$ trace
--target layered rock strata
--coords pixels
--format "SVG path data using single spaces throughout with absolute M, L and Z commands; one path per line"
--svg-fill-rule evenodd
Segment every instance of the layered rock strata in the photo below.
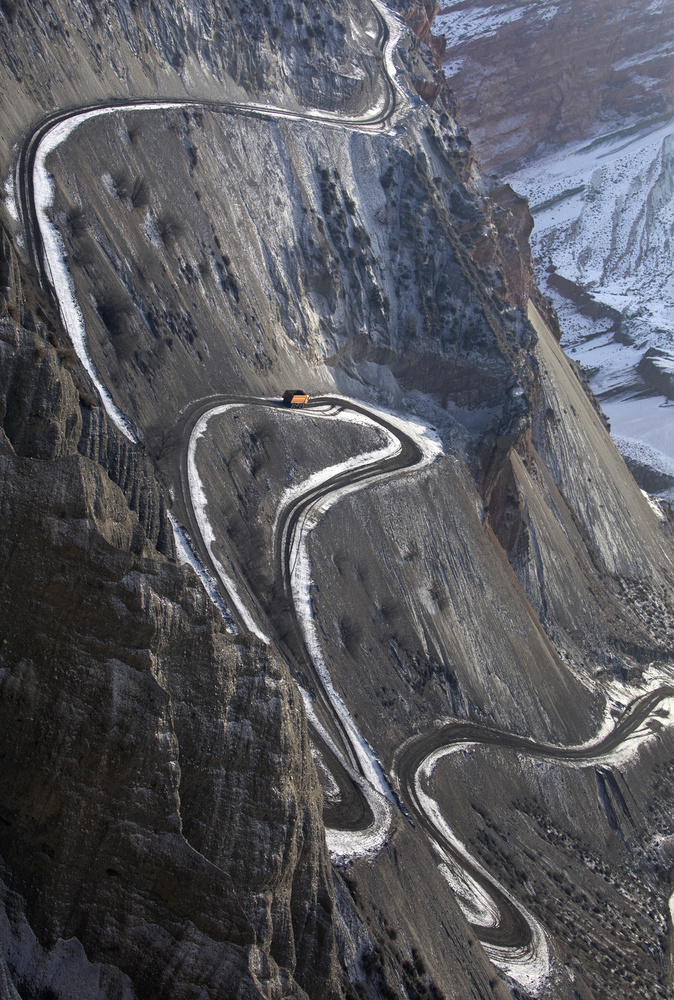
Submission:
M 493 3 L 488 0 L 469 5 L 462 3 L 442 3 L 432 25 L 434 32 L 445 37 L 443 63 L 451 85 L 460 98 L 461 114 L 484 166 L 507 174 L 548 147 L 579 141 L 600 131 L 609 132 L 649 117 L 672 115 L 674 91 L 674 72 L 670 56 L 672 27 L 665 5 L 655 3 L 615 4 L 598 1 L 589 4 L 568 0 L 555 4 L 519 3 Z

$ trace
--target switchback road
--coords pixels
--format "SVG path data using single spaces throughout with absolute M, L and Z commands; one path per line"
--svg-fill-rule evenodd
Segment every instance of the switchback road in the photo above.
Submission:
M 327 822 L 356 831 L 366 830 L 373 821 L 371 805 L 363 789 L 367 784 L 361 746 L 354 745 L 353 734 L 335 705 L 334 693 L 314 663 L 293 596 L 294 555 L 304 536 L 307 513 L 343 491 L 407 473 L 421 466 L 422 454 L 417 442 L 394 424 L 359 404 L 325 396 L 315 404 L 347 408 L 379 424 L 397 439 L 399 448 L 394 455 L 339 473 L 298 495 L 281 511 L 271 553 L 286 607 L 294 617 L 295 649 L 284 647 L 272 616 L 248 590 L 243 603 L 222 585 L 225 599 L 241 629 L 250 630 L 250 621 L 274 634 L 279 648 L 286 650 L 292 669 L 311 674 L 325 713 L 333 722 L 332 742 L 315 727 L 313 737 L 341 790 L 341 802 L 325 810 Z M 402 102 L 392 65 L 394 19 L 379 0 L 372 0 L 378 27 L 376 41 L 384 60 L 382 101 L 359 117 L 342 117 L 312 109 L 300 111 L 257 104 L 163 98 L 116 99 L 56 110 L 32 126 L 20 149 L 15 170 L 16 194 L 28 251 L 43 287 L 52 291 L 81 361 L 98 387 L 109 413 L 112 397 L 102 383 L 88 355 L 85 340 L 72 332 L 70 303 L 67 309 L 64 297 L 71 294 L 54 270 L 61 262 L 51 258 L 44 238 L 49 224 L 44 200 L 38 210 L 37 185 L 44 180 L 46 157 L 74 128 L 91 118 L 120 112 L 194 107 L 220 113 L 276 121 L 287 119 L 323 127 L 385 130 Z M 569 748 L 549 746 L 468 723 L 450 723 L 406 742 L 394 761 L 399 790 L 409 817 L 444 854 L 450 856 L 492 901 L 497 917 L 490 925 L 476 924 L 476 933 L 486 945 L 516 951 L 533 947 L 536 930 L 530 915 L 476 862 L 469 859 L 428 809 L 424 787 L 433 758 L 466 743 L 582 766 L 599 760 L 622 747 L 663 700 L 674 695 L 674 689 L 663 687 L 635 701 L 612 731 L 595 745 Z M 232 405 L 278 405 L 269 401 L 240 396 L 218 396 L 193 402 L 179 420 L 180 451 L 170 475 L 177 489 L 177 511 L 188 527 L 199 559 L 218 580 L 220 575 L 194 509 L 189 472 L 190 447 L 196 424 L 215 408 Z M 127 433 L 124 417 L 119 425 Z

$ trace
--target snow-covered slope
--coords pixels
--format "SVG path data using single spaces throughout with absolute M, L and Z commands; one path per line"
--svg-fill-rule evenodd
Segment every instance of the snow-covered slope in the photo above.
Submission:
M 671 259 L 674 224 L 674 122 L 656 125 L 648 124 L 549 154 L 509 177 L 514 187 L 529 197 L 536 224 L 532 238 L 539 283 L 552 297 L 564 329 L 563 346 L 587 371 L 592 386 L 611 422 L 613 435 L 625 457 L 653 472 L 643 484 L 654 491 L 672 494 L 674 471 L 674 423 L 671 400 L 674 396 L 674 266 Z
M 582 364 L 611 423 L 614 438 L 645 490 L 670 496 L 674 482 L 674 430 L 669 401 L 674 396 L 672 328 L 674 317 L 671 240 L 674 221 L 674 118 L 674 62 L 671 57 L 674 23 L 666 3 L 656 0 L 617 4 L 608 0 L 465 0 L 442 5 L 433 29 L 447 38 L 444 65 L 480 163 L 505 175 L 516 190 L 529 198 L 535 220 L 532 242 L 539 286 L 551 296 L 561 319 L 564 347 Z

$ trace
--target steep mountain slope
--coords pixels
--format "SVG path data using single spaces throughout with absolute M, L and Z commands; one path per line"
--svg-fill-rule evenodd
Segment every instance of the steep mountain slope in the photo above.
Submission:
M 673 168 L 671 151 L 673 126 L 647 120 L 642 127 L 618 132 L 519 171 L 511 181 L 530 196 L 536 220 L 534 251 L 539 260 L 540 280 L 553 299 L 565 331 L 564 347 L 582 364 L 611 423 L 613 436 L 642 486 L 671 500 L 674 481 L 674 428 L 670 417 L 672 392 L 671 375 L 672 280 L 670 258 Z
M 591 395 L 553 337 L 554 318 L 532 284 L 526 220 L 516 195 L 478 170 L 465 135 L 436 101 L 437 73 L 424 47 L 389 12 L 366 1 L 311 11 L 301 4 L 224 7 L 111 3 L 105 10 L 3 4 L 4 67 L 2 156 L 9 181 L 2 272 L 2 580 L 0 845 L 3 887 L 1 983 L 7 996 L 160 997 L 597 997 L 664 996 L 671 984 L 670 884 L 672 819 L 671 628 L 674 561 L 670 525 L 641 493 L 612 444 Z M 286 385 L 302 385 L 317 399 L 307 412 L 286 412 L 277 401 Z M 35 133 L 41 114 L 84 107 L 89 117 L 53 119 Z M 51 68 L 45 89 L 34 66 Z

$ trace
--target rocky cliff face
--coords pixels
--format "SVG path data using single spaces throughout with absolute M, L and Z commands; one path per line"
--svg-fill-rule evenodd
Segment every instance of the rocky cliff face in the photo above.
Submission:
M 618 739 L 595 761 L 590 747 L 628 705 L 670 678 L 674 564 L 670 526 L 640 492 L 618 455 L 579 373 L 561 353 L 531 275 L 527 208 L 506 186 L 479 171 L 467 140 L 440 97 L 436 49 L 423 32 L 433 10 L 404 10 L 418 37 L 378 18 L 369 2 L 310 10 L 304 5 L 162 6 L 119 2 L 102 10 L 2 4 L 4 61 L 2 164 L 13 164 L 13 145 L 42 109 L 124 98 L 190 97 L 187 106 L 114 108 L 79 125 L 47 158 L 53 191 L 48 220 L 84 321 L 86 352 L 69 341 L 52 290 L 39 288 L 10 193 L 3 237 L 0 396 L 0 595 L 3 610 L 0 655 L 1 986 L 8 996 L 354 998 L 617 997 L 664 996 L 669 986 L 672 726 L 667 701 L 635 717 L 633 751 Z M 427 450 L 422 466 L 348 484 L 338 501 L 306 512 L 290 565 L 304 602 L 293 618 L 277 554 L 280 510 L 326 468 L 362 471 L 372 453 L 392 444 L 381 408 L 392 409 Z M 425 775 L 404 773 L 405 754 L 454 720 L 490 736 L 478 750 L 465 745 Z M 315 413 L 290 414 L 268 403 L 292 384 L 378 406 L 382 424 L 331 403 Z M 504 888 L 494 912 L 486 878 L 480 890 L 433 838 L 433 817 L 446 816 L 460 840 Z M 170 530 L 169 509 L 224 586 L 210 589 L 186 564 L 185 534 Z M 357 120 L 385 101 L 387 72 L 396 72 L 403 93 L 378 131 Z M 392 68 L 380 52 L 385 28 L 402 32 Z M 434 796 L 438 812 L 412 813 L 413 797 Z M 34 68 L 42 60 L 51 70 L 47 88 Z M 358 752 L 369 762 L 352 782 Z M 380 791 L 363 798 L 368 773 Z
M 1 654 L 2 767 L 3 945 L 8 995 L 31 996 L 48 987 L 55 995 L 184 996 L 188 985 L 218 996 L 237 982 L 236 996 L 327 995 L 338 995 L 331 876 L 321 831 L 320 795 L 310 757 L 302 704 L 285 668 L 262 646 L 231 636 L 194 575 L 164 558 L 154 546 L 167 532 L 158 483 L 128 445 L 124 474 L 110 467 L 110 453 L 120 454 L 117 429 L 106 427 L 107 449 L 90 429 L 106 425 L 98 407 L 82 400 L 65 360 L 44 337 L 45 327 L 30 332 L 7 317 L 3 321 L 2 547 L 3 634 Z M 16 259 L 4 243 L 14 275 Z

